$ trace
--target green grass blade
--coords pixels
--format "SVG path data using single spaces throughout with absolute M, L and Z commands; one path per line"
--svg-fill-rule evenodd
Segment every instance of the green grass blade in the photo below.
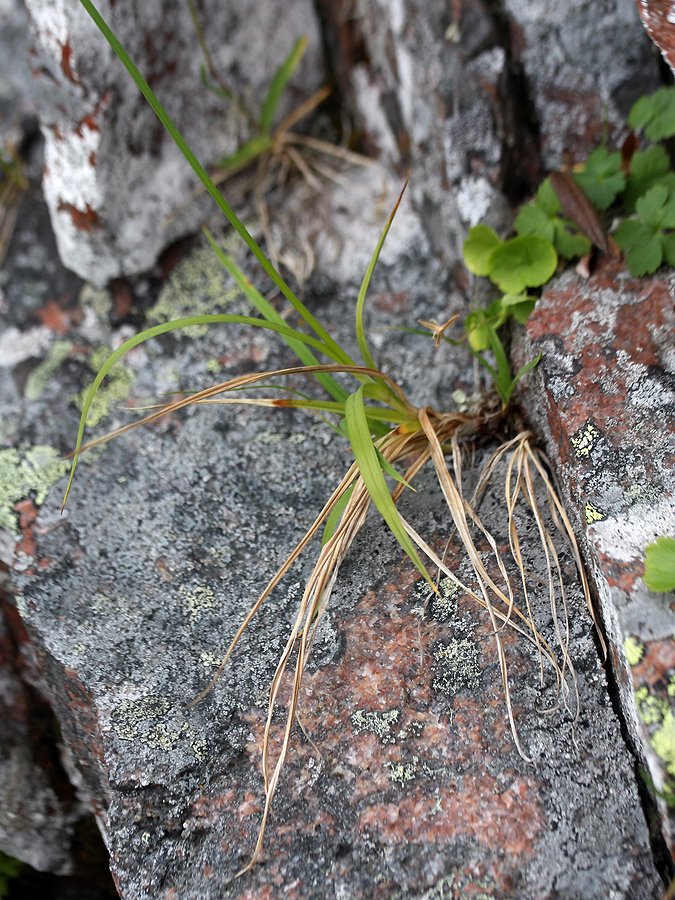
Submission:
M 384 226 L 370 260 L 362 281 L 357 299 L 355 319 L 355 328 L 358 345 L 363 359 L 366 365 L 371 368 L 377 368 L 367 344 L 363 319 L 365 301 L 369 285 L 384 244 L 408 183 L 407 180 Z
M 401 547 L 432 587 L 433 582 L 404 527 L 398 511 L 387 486 L 370 432 L 363 401 L 363 387 L 360 387 L 347 398 L 345 405 L 345 426 L 359 471 L 371 499 Z
M 238 171 L 248 166 L 251 162 L 259 157 L 270 149 L 272 145 L 271 138 L 265 135 L 260 135 L 252 138 L 230 155 L 222 159 L 218 167 L 223 170 L 231 170 L 233 174 Z
M 514 377 L 508 391 L 507 402 L 510 401 L 511 396 L 516 386 L 521 379 L 538 365 L 542 357 L 542 353 L 538 353 L 535 357 L 521 367 Z
M 326 520 L 321 540 L 321 546 L 325 545 L 330 539 L 334 533 L 346 508 L 355 486 L 352 483 L 347 489 L 334 506 Z
M 83 440 L 87 416 L 94 398 L 104 379 L 115 364 L 128 352 L 145 341 L 169 332 L 196 325 L 213 324 L 240 324 L 263 328 L 278 333 L 287 338 L 303 342 L 322 352 L 328 352 L 318 339 L 294 330 L 284 323 L 268 322 L 251 317 L 228 314 L 213 314 L 187 317 L 156 325 L 133 336 L 109 355 L 97 373 L 85 397 L 81 414 L 70 475 L 63 502 L 65 506 L 73 481 L 78 462 L 79 451 Z
M 273 78 L 261 107 L 260 122 L 261 130 L 268 135 L 272 130 L 279 103 L 290 80 L 305 52 L 308 44 L 307 36 L 302 36 L 295 43 L 287 57 L 277 70 Z
M 268 276 L 281 293 L 320 339 L 333 348 L 334 354 L 343 355 L 343 352 L 321 324 L 303 304 L 278 272 L 220 192 L 185 140 L 180 132 L 111 29 L 90 0 L 80 0 L 80 2 L 129 73 L 150 106 L 220 210 L 258 261 Z
M 208 229 L 203 229 L 205 235 L 216 256 L 225 269 L 235 281 L 250 302 L 267 321 L 288 327 L 284 319 L 270 303 L 256 289 L 230 256 L 224 252 Z M 318 362 L 317 358 L 308 348 L 306 344 L 296 338 L 284 337 L 286 343 L 304 365 L 312 365 Z M 328 393 L 337 401 L 344 401 L 348 395 L 347 391 L 343 388 L 330 375 L 318 374 L 317 379 Z M 346 361 L 353 365 L 353 360 L 345 353 Z M 330 355 L 330 350 L 326 347 L 326 355 Z
M 400 474 L 381 452 L 378 448 L 375 448 L 380 465 L 383 471 L 397 482 L 401 484 L 416 494 L 416 489 Z M 370 419 L 367 406 L 365 407 L 367 417 Z

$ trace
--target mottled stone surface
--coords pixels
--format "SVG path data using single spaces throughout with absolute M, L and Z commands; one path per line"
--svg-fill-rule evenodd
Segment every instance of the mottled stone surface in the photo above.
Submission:
M 541 427 L 560 484 L 583 540 L 583 548 L 599 599 L 610 646 L 610 657 L 631 737 L 648 763 L 650 776 L 658 791 L 672 791 L 675 783 L 675 737 L 673 711 L 675 704 L 675 607 L 672 596 L 649 593 L 642 580 L 645 547 L 661 535 L 675 535 L 675 358 L 672 339 L 675 328 L 674 289 L 672 277 L 660 274 L 637 281 L 618 264 L 605 265 L 586 282 L 573 272 L 566 273 L 544 292 L 527 327 L 527 339 L 522 341 L 518 353 L 520 361 L 541 350 L 543 356 L 523 400 L 524 409 Z M 665 804 L 661 803 L 665 832 L 673 847 L 673 824 Z
M 547 170 L 585 159 L 589 149 L 601 143 L 608 130 L 622 129 L 633 101 L 660 86 L 657 59 L 649 42 L 644 39 L 633 0 L 611 0 L 605 3 L 583 0 L 558 4 L 540 0 L 505 0 L 504 5 L 513 37 L 514 56 L 523 68 L 530 98 L 535 109 L 543 168 Z
M 0 572 L 0 715 L 2 722 L 0 733 L 0 850 L 40 871 L 62 874 L 70 872 L 73 866 L 72 846 L 77 823 L 89 812 L 78 800 L 60 762 L 52 711 L 47 703 L 30 690 L 25 678 L 31 671 L 16 638 L 17 631 L 28 641 L 19 618 L 5 599 L 6 575 Z M 12 617 L 16 632 L 10 631 L 6 617 L 7 611 Z
M 675 8 L 671 0 L 636 0 L 636 5 L 646 31 L 659 49 L 664 59 L 675 73 Z
M 193 198 L 196 178 L 81 5 L 71 0 L 27 0 L 33 35 L 33 64 L 40 104 L 41 125 L 46 140 L 44 188 L 63 261 L 72 270 L 101 286 L 112 278 L 149 269 L 167 244 L 196 227 L 204 210 Z M 215 96 L 201 85 L 199 70 L 203 60 L 186 2 L 182 0 L 116 3 L 104 0 L 97 5 L 205 166 L 213 166 L 250 136 L 250 123 L 235 105 Z M 196 3 L 215 65 L 225 84 L 256 111 L 276 70 L 300 35 L 308 35 L 310 47 L 297 75 L 301 90 L 291 90 L 281 109 L 281 114 L 316 90 L 323 80 L 317 29 L 309 0 L 286 3 L 281 18 L 274 4 L 230 1 L 226 4 L 215 2 Z
M 0 367 L 3 422 L 13 423 L 2 440 L 18 447 L 23 497 L 4 498 L 5 547 L 17 546 L 11 566 L 17 601 L 63 733 L 80 791 L 101 824 L 122 898 L 322 897 L 558 896 L 658 898 L 661 893 L 634 776 L 569 557 L 561 550 L 569 592 L 572 650 L 581 696 L 581 714 L 574 731 L 565 712 L 541 713 L 552 700 L 550 677 L 540 686 L 537 654 L 512 634 L 505 634 L 517 724 L 533 765 L 518 757 L 510 736 L 492 638 L 484 615 L 450 590 L 432 602 L 376 517 L 370 520 L 347 559 L 319 634 L 303 691 L 301 719 L 306 736 L 297 728 L 269 826 L 264 863 L 242 879 L 231 880 L 252 850 L 261 808 L 260 745 L 268 681 L 311 562 L 302 563 L 268 604 L 215 691 L 197 708 L 187 705 L 207 681 L 250 601 L 301 534 L 350 459 L 321 424 L 301 415 L 207 408 L 174 417 L 148 432 L 134 432 L 83 462 L 67 514 L 61 518 L 58 454 L 72 443 L 78 413 L 74 399 L 91 377 L 92 350 L 117 343 L 143 320 L 155 321 L 185 299 L 180 285 L 191 284 L 190 302 L 207 309 L 243 307 L 200 248 L 175 268 L 159 295 L 150 281 L 102 292 L 83 289 L 75 307 L 67 290 L 54 295 L 27 269 L 10 280 L 16 301 L 2 315 L 17 330 Z M 450 275 L 432 258 L 416 218 L 408 209 L 394 225 L 389 254 L 374 286 L 369 316 L 378 358 L 410 388 L 416 403 L 446 404 L 451 388 L 472 386 L 468 361 L 387 326 L 445 314 L 461 302 L 450 294 Z M 127 420 L 119 404 L 144 402 L 164 391 L 195 387 L 243 371 L 282 364 L 289 359 L 267 335 L 215 329 L 197 339 L 166 339 L 134 351 L 113 380 L 100 410 L 99 430 Z M 352 291 L 337 290 L 325 257 L 306 286 L 306 300 L 350 346 Z M 405 510 L 441 551 L 452 531 L 438 489 L 428 476 Z M 354 237 L 346 234 L 338 269 L 345 285 L 356 281 L 366 226 Z M 501 546 L 507 541 L 501 495 L 497 488 L 485 497 L 480 513 Z M 551 636 L 540 559 L 526 537 L 535 604 Z M 360 196 L 375 238 L 379 213 L 364 176 Z M 448 559 L 468 577 L 466 562 L 451 544 Z M 28 447 L 55 448 L 30 463 Z M 28 332 L 39 342 L 15 356 Z

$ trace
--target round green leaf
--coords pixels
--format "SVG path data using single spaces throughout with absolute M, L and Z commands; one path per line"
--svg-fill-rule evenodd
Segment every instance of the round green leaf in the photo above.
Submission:
M 650 591 L 663 592 L 675 590 L 675 538 L 662 536 L 646 548 L 644 582 Z
M 557 255 L 552 243 L 537 235 L 518 236 L 503 243 L 494 250 L 489 259 L 490 278 L 506 294 L 520 294 L 528 287 L 537 287 L 547 282 L 554 274 L 557 264 Z
M 463 248 L 466 267 L 475 275 L 486 276 L 490 274 L 489 259 L 492 251 L 503 243 L 498 235 L 489 227 L 485 225 L 476 225 L 470 229 Z

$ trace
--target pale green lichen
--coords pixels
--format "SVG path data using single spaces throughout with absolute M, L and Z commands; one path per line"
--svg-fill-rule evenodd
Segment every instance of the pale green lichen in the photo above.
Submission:
M 149 695 L 137 700 L 122 700 L 116 707 L 111 718 L 113 730 L 121 740 L 131 741 L 137 739 L 140 725 L 145 722 L 160 718 L 170 710 L 172 705 L 168 698 L 157 695 Z
M 430 603 L 430 613 L 433 619 L 441 622 L 445 622 L 454 616 L 457 610 L 457 598 L 460 592 L 459 586 L 449 578 L 445 577 L 439 583 L 438 587 L 439 593 L 432 595 Z
M 13 507 L 17 502 L 32 495 L 37 506 L 42 504 L 52 486 L 67 473 L 70 464 L 61 458 L 55 449 L 46 445 L 38 445 L 27 449 L 12 448 L 0 450 L 0 526 L 8 529 L 14 533 L 18 533 L 17 520 Z
M 383 744 L 394 743 L 396 738 L 392 732 L 392 727 L 400 720 L 400 711 L 397 709 L 381 712 L 364 709 L 358 709 L 350 716 L 355 733 L 368 732 L 377 736 Z
M 433 681 L 433 687 L 436 691 L 448 695 L 453 695 L 462 689 L 475 687 L 479 685 L 481 676 L 480 659 L 480 649 L 476 642 L 466 638 L 450 640 L 439 644 L 434 651 L 433 656 L 440 665 Z
M 571 436 L 570 440 L 576 457 L 581 458 L 589 457 L 597 441 L 600 436 L 600 432 L 593 422 L 589 420 L 586 424 Z
M 389 770 L 389 775 L 390 779 L 393 783 L 397 783 L 403 786 L 409 781 L 414 780 L 419 771 L 418 758 L 414 755 L 411 761 L 406 763 L 400 762 L 387 762 L 386 765 Z
M 54 374 L 68 356 L 73 346 L 71 341 L 65 340 L 56 340 L 51 346 L 46 357 L 28 376 L 24 390 L 25 397 L 29 400 L 36 400 L 40 397 L 46 386 L 52 378 Z
M 201 585 L 191 590 L 182 585 L 178 588 L 185 600 L 188 615 L 193 619 L 200 615 L 202 612 L 216 608 L 218 604 L 216 595 L 212 588 L 206 585 Z
M 634 667 L 638 665 L 644 656 L 645 649 L 643 644 L 637 639 L 629 635 L 624 642 L 624 650 L 629 666 Z
M 79 303 L 82 308 L 91 308 L 99 319 L 107 322 L 113 307 L 113 297 L 111 292 L 106 289 L 98 289 L 87 283 L 82 288 L 79 294 Z
M 210 247 L 202 247 L 197 249 L 178 265 L 160 291 L 157 302 L 148 312 L 148 322 L 159 323 L 183 317 L 210 314 L 221 312 L 237 298 L 241 296 L 239 289 L 233 286 L 226 272 L 218 261 Z M 193 338 L 205 334 L 209 326 L 194 326 L 186 333 Z
M 114 407 L 122 404 L 127 398 L 134 379 L 133 372 L 122 365 L 116 365 L 97 392 L 89 409 L 86 423 L 88 427 L 95 427 L 107 416 Z M 88 362 L 89 367 L 96 373 L 109 355 L 110 351 L 105 347 L 101 347 L 93 352 Z M 89 389 L 89 384 L 73 399 L 79 409 L 83 408 L 84 402 Z

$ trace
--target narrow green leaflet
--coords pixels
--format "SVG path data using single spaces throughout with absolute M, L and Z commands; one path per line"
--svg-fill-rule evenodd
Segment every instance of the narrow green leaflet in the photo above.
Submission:
M 486 276 L 490 274 L 490 259 L 492 252 L 503 243 L 498 235 L 489 227 L 485 225 L 476 225 L 470 229 L 463 246 L 465 264 L 472 273 L 479 276 Z
M 288 327 L 286 321 L 252 284 L 230 256 L 224 252 L 208 229 L 204 228 L 203 231 L 214 253 L 222 265 L 231 276 L 250 302 L 267 321 Z M 282 333 L 282 337 L 301 362 L 307 365 L 312 365 L 318 362 L 317 358 L 308 348 L 304 342 Z M 344 401 L 349 393 L 330 376 L 325 373 L 317 373 L 316 379 L 335 400 Z M 331 356 L 331 350 L 326 347 L 326 355 Z M 355 364 L 348 356 L 349 364 Z
M 675 172 L 671 171 L 669 158 L 665 149 L 659 145 L 654 145 L 643 151 L 637 151 L 631 159 L 630 170 L 622 200 L 626 210 L 631 211 L 635 209 L 637 200 L 655 186 L 660 184 L 675 193 Z
M 305 52 L 308 44 L 307 36 L 302 36 L 295 43 L 289 54 L 280 67 L 277 69 L 261 107 L 260 127 L 264 134 L 269 134 L 272 129 L 280 100 L 290 80 Z
M 557 255 L 552 244 L 544 238 L 537 235 L 524 235 L 512 239 L 501 244 L 493 250 L 489 258 L 489 274 L 491 279 L 506 294 L 520 294 L 528 287 L 538 287 L 548 281 L 555 271 L 557 264 Z
M 331 511 L 326 520 L 321 540 L 322 547 L 328 542 L 335 532 L 339 524 L 341 518 L 346 508 L 355 486 L 352 483 L 342 495 Z
M 659 141 L 675 135 L 675 90 L 671 87 L 664 87 L 647 96 L 641 98 L 632 106 L 628 119 L 628 125 L 635 130 L 643 130 L 650 140 Z
M 645 572 L 643 580 L 648 589 L 655 592 L 667 592 L 675 590 L 675 538 L 662 536 L 646 548 L 645 559 Z
M 355 329 L 358 345 L 365 365 L 371 368 L 377 367 L 368 347 L 366 338 L 363 318 L 364 314 L 365 301 L 370 283 L 384 244 L 407 186 L 407 180 L 382 230 L 361 283 L 357 299 L 355 315 Z
M 602 210 L 607 210 L 625 187 L 626 179 L 621 169 L 622 163 L 621 155 L 618 151 L 610 153 L 605 147 L 600 147 L 589 155 L 583 170 L 573 175 L 574 179 L 597 209 Z
M 245 143 L 230 155 L 222 159 L 219 164 L 219 168 L 233 174 L 237 171 L 245 168 L 253 161 L 269 150 L 272 146 L 272 138 L 267 135 L 257 135 Z
M 345 405 L 345 426 L 358 468 L 370 498 L 401 547 L 428 582 L 433 588 L 433 582 L 404 527 L 388 488 L 379 462 L 377 453 L 370 433 L 363 402 L 363 387 L 360 387 L 347 398 Z
M 622 222 L 618 227 L 615 235 L 617 243 L 626 255 L 626 262 L 631 275 L 638 277 L 655 272 L 662 263 L 665 258 L 670 265 L 675 265 L 675 234 L 668 230 L 675 228 L 675 193 L 671 193 L 665 185 L 657 184 L 636 202 L 636 217 Z

